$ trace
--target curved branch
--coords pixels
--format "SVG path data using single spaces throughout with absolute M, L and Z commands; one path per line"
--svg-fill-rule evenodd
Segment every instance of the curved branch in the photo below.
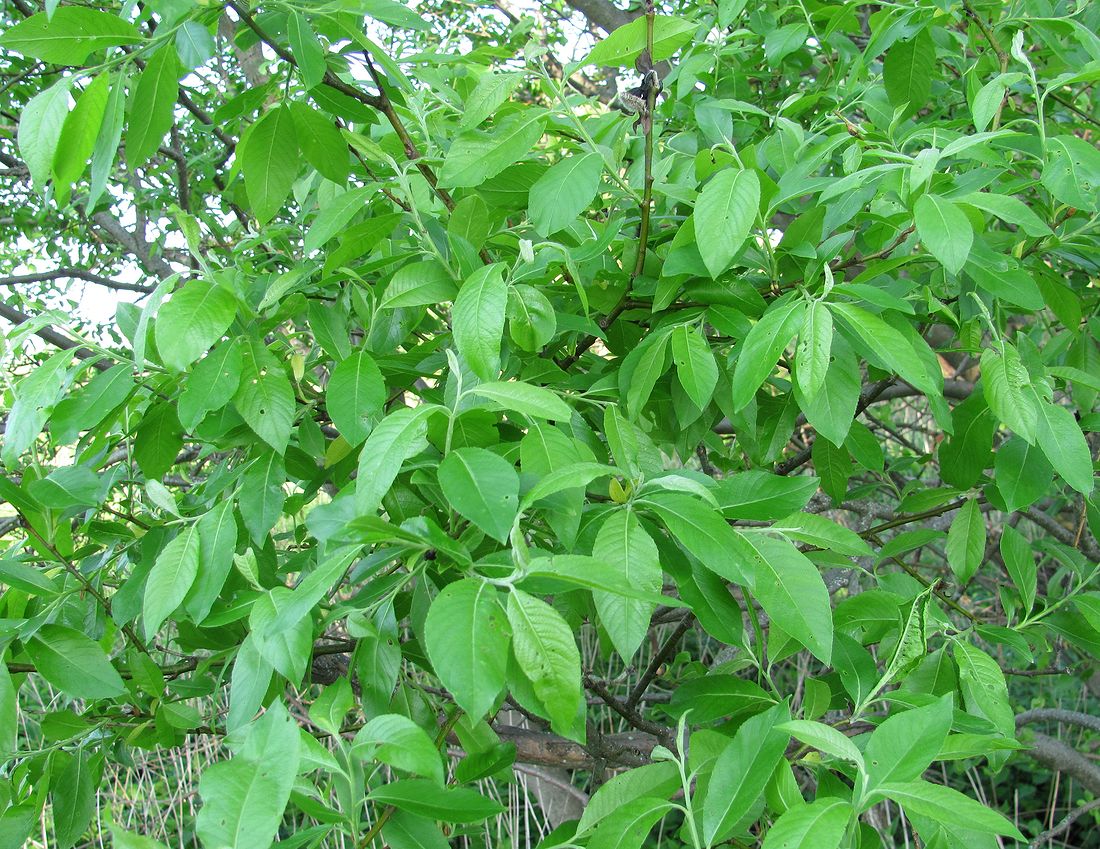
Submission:
M 103 371 L 111 367 L 112 363 L 100 354 L 82 346 L 77 342 L 63 335 L 50 327 L 42 327 L 34 333 L 50 344 L 65 350 L 71 350 L 73 355 L 81 359 L 97 358 L 93 364 L 94 368 Z M 0 300 L 0 318 L 4 318 L 14 324 L 19 325 L 31 320 L 30 316 Z
M 1073 725 L 1091 730 L 1100 733 L 1100 718 L 1086 713 L 1062 709 L 1047 708 L 1026 711 L 1016 716 L 1015 720 L 1017 727 L 1037 722 L 1049 721 Z
M 1058 740 L 1038 732 L 1032 732 L 1031 748 L 1023 751 L 1031 757 L 1050 768 L 1064 773 L 1077 780 L 1087 789 L 1094 794 L 1100 795 L 1100 768 L 1090 762 L 1081 754 Z
M 139 284 L 119 281 L 91 272 L 80 269 L 68 267 L 63 267 L 47 272 L 43 272 L 0 278 L 0 286 L 16 285 L 50 281 L 63 278 L 81 280 L 103 286 L 107 288 L 124 291 L 130 291 L 148 294 L 152 291 L 152 287 Z

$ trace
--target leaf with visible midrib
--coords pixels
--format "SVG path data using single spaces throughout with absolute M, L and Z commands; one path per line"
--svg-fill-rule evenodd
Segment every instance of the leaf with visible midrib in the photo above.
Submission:
M 761 535 L 755 535 L 748 538 L 749 543 L 760 555 L 755 581 L 756 596 L 768 614 L 785 632 L 808 648 L 818 659 L 827 664 L 831 661 L 833 631 L 831 606 L 828 590 L 816 566 L 790 543 Z
M 587 153 L 567 157 L 554 165 L 532 186 L 529 196 L 529 212 L 536 229 L 541 235 L 546 236 L 561 230 L 568 225 L 587 208 L 598 190 L 603 168 L 602 158 L 596 153 Z
M 536 694 L 546 708 L 553 728 L 561 734 L 572 726 L 581 702 L 581 674 L 580 657 L 572 630 L 558 612 L 545 602 L 514 587 L 508 595 L 507 614 L 513 633 L 513 649 L 520 668 L 530 681 Z
M 446 499 L 456 511 L 503 544 L 507 540 L 518 510 L 519 476 L 511 463 L 486 449 L 474 447 L 453 450 L 441 462 L 438 471 L 438 479 Z
M 936 259 L 952 274 L 958 273 L 965 264 L 973 242 L 973 229 L 967 216 L 951 201 L 935 195 L 922 195 L 914 206 L 915 222 L 919 236 Z
M 289 193 L 298 172 L 299 162 L 295 126 L 291 112 L 284 107 L 276 107 L 269 111 L 247 130 L 238 149 L 248 197 L 258 222 L 264 225 L 280 210 Z
M 133 24 L 107 12 L 79 6 L 62 6 L 53 10 L 52 15 L 45 12 L 32 15 L 13 26 L 0 36 L 0 46 L 46 62 L 81 66 L 92 52 L 114 46 L 139 43 L 144 39 Z
M 375 361 L 365 351 L 357 351 L 334 367 L 326 391 L 326 406 L 333 423 L 349 445 L 357 445 L 368 437 L 367 419 L 381 413 L 386 399 L 385 381 Z
M 225 288 L 199 280 L 189 282 L 175 293 L 160 309 L 154 326 L 157 348 L 164 363 L 176 371 L 184 371 L 213 345 L 233 323 L 237 309 L 236 297 Z
M 782 757 L 790 736 L 774 727 L 790 718 L 786 704 L 780 704 L 745 721 L 716 759 L 703 808 L 703 830 L 708 844 L 720 833 L 730 828 L 744 815 L 763 792 L 776 765 Z
M 426 651 L 439 679 L 454 696 L 455 700 L 472 718 L 479 719 L 487 713 L 505 683 L 509 644 L 505 612 L 499 603 L 497 589 L 478 579 L 467 578 L 448 585 L 431 604 L 424 625 Z
M 25 644 L 25 649 L 40 675 L 61 691 L 76 698 L 92 699 L 113 697 L 125 692 L 125 685 L 100 646 L 85 635 L 68 627 L 46 623 Z
M 705 186 L 696 203 L 693 216 L 698 250 L 708 271 L 715 278 L 728 268 L 747 237 L 756 218 L 760 197 L 760 183 L 755 171 L 728 169 L 720 172 Z
M 609 517 L 600 528 L 593 547 L 593 556 L 616 569 L 626 583 L 636 589 L 659 593 L 662 586 L 662 571 L 657 547 L 630 509 L 620 509 Z M 621 657 L 629 662 L 645 638 L 655 604 L 627 598 L 613 592 L 593 591 L 593 599 L 602 622 Z
M 276 835 L 295 780 L 300 754 L 300 730 L 280 700 L 276 700 L 252 729 L 240 754 L 205 769 L 199 783 L 199 793 L 204 801 L 196 822 L 197 831 L 204 845 L 221 849 L 268 849 Z
M 290 382 L 280 367 L 270 364 L 271 354 L 255 340 L 244 348 L 240 383 L 234 398 L 234 404 L 242 417 L 252 430 L 280 454 L 285 451 L 291 432 L 295 410 L 294 394 Z M 258 358 L 264 359 L 262 366 Z
M 183 602 L 197 575 L 199 563 L 200 542 L 197 522 L 193 522 L 165 546 L 158 557 L 147 579 L 143 603 L 144 631 L 146 639 L 151 639 L 168 616 Z
M 706 407 L 710 401 L 719 377 L 719 370 L 709 345 L 701 332 L 686 325 L 681 325 L 671 333 L 671 348 L 679 382 L 694 404 L 701 409 Z
M 482 267 L 466 280 L 455 299 L 452 311 L 452 333 L 457 348 L 477 376 L 487 381 L 494 380 L 500 373 L 500 347 L 504 330 L 507 302 L 507 285 L 503 278 L 504 267 L 500 263 Z
M 545 110 L 530 108 L 495 127 L 493 133 L 488 134 L 477 131 L 468 131 L 457 137 L 451 145 L 439 174 L 439 186 L 446 188 L 473 187 L 496 175 L 528 153 L 542 135 L 546 115 Z
M 149 60 L 139 77 L 132 100 L 125 144 L 126 161 L 131 170 L 141 167 L 156 151 L 173 122 L 173 111 L 178 92 L 178 64 L 174 45 L 164 46 Z
M 750 330 L 741 346 L 732 379 L 733 410 L 739 411 L 752 400 L 757 390 L 771 374 L 792 337 L 799 331 L 806 306 L 805 301 L 794 299 L 778 305 L 773 304 L 763 316 Z

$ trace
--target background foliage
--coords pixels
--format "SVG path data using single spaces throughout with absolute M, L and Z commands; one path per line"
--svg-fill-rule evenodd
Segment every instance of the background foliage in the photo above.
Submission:
M 7 320 L 0 483 L 0 844 L 262 847 L 447 845 L 869 847 L 1097 846 L 1100 618 L 1100 516 L 1093 496 L 1100 366 L 1097 344 L 1100 4 L 1043 1 L 677 2 L 623 9 L 603 0 L 484 4 L 366 0 L 88 4 L 10 0 L 0 15 L 1 316 Z M 81 310 L 103 297 L 119 299 L 113 322 L 88 321 Z

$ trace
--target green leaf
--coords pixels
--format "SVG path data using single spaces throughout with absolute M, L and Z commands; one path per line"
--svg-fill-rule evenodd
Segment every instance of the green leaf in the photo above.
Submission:
M 1022 598 L 1025 614 L 1033 608 L 1036 596 L 1037 582 L 1037 569 L 1032 551 L 1031 545 L 1025 537 L 1012 526 L 1006 524 L 1002 531 L 999 547 L 1006 569 Z
M 833 347 L 823 384 L 813 398 L 807 398 L 796 378 L 795 388 L 795 399 L 800 405 L 807 420 L 819 434 L 834 444 L 851 448 L 848 437 L 853 433 L 860 434 L 860 424 L 854 419 L 861 392 L 861 375 L 859 365 L 845 339 L 841 337 Z M 864 441 L 874 449 L 870 453 L 881 457 L 881 449 L 876 436 Z M 879 472 L 882 468 L 882 460 L 871 466 Z
M 745 537 L 758 554 L 754 565 L 755 579 L 752 585 L 757 599 L 773 621 L 785 632 L 810 650 L 818 659 L 827 664 L 831 661 L 833 628 L 829 593 L 817 568 L 809 559 L 788 542 L 759 534 Z
M 600 527 L 593 546 L 593 557 L 612 567 L 628 584 L 637 589 L 659 594 L 662 588 L 662 572 L 657 547 L 630 509 L 620 509 L 611 514 Z M 592 595 L 602 623 L 622 659 L 629 663 L 646 636 L 655 604 L 627 598 L 612 592 L 597 591 Z
M 164 363 L 175 371 L 184 371 L 204 354 L 228 329 L 236 316 L 237 302 L 233 294 L 224 287 L 201 280 L 192 280 L 176 291 L 168 301 L 160 307 L 155 324 L 157 348 Z
M 624 398 L 628 410 L 637 415 L 648 401 L 657 381 L 665 372 L 668 367 L 668 344 L 670 336 L 670 331 L 657 331 L 650 334 L 624 358 L 618 377 L 620 393 Z
M 760 199 L 760 184 L 756 171 L 727 168 L 721 171 L 707 183 L 696 202 L 693 216 L 698 249 L 709 274 L 715 279 L 729 267 L 748 236 L 757 216 Z
M 809 32 L 809 26 L 804 23 L 791 23 L 772 30 L 766 34 L 764 42 L 765 57 L 770 67 L 776 67 L 780 65 L 785 57 L 805 46 Z
M 225 499 L 219 505 L 202 516 L 196 523 L 199 533 L 200 548 L 198 573 L 184 602 L 184 608 L 194 622 L 201 623 L 206 617 L 219 595 L 232 566 L 237 540 L 237 528 L 233 499 Z
M 464 132 L 452 142 L 439 173 L 439 183 L 441 187 L 452 188 L 477 186 L 514 164 L 528 153 L 542 135 L 547 113 L 543 110 L 529 107 L 495 125 L 491 134 L 474 131 Z
M 53 471 L 45 478 L 30 481 L 26 486 L 29 492 L 39 504 L 46 507 L 63 510 L 72 507 L 97 505 L 100 501 L 101 478 L 87 466 L 66 466 Z
M 388 415 L 374 428 L 364 444 L 359 457 L 355 497 L 356 509 L 359 514 L 373 513 L 378 507 L 399 473 L 404 460 L 422 449 L 427 429 L 427 418 L 442 408 L 425 404 L 414 408 L 401 408 Z
M 863 755 L 849 737 L 831 726 L 819 722 L 807 720 L 794 720 L 777 725 L 778 730 L 793 736 L 802 742 L 824 753 L 836 758 L 849 761 L 863 769 L 864 763 Z
M 342 187 L 347 181 L 350 156 L 347 142 L 330 119 L 304 102 L 292 101 L 286 105 L 292 115 L 297 144 L 308 163 L 327 179 Z M 400 218 L 400 213 L 393 216 L 378 216 L 383 220 Z
M 619 470 L 612 466 L 590 462 L 568 464 L 545 475 L 529 490 L 524 495 L 520 505 L 520 510 L 525 510 L 538 501 L 563 491 L 586 486 L 598 478 L 618 474 Z
M 319 84 L 324 77 L 327 69 L 325 57 L 325 50 L 306 17 L 295 10 L 290 16 L 288 22 L 288 35 L 291 49 L 296 61 L 303 85 L 307 90 Z
M 86 832 L 96 811 L 96 790 L 103 756 L 91 756 L 87 750 L 80 749 L 63 761 L 64 765 L 60 772 L 51 776 L 51 793 L 54 846 L 58 849 L 71 849 Z
M 719 481 L 713 489 L 723 515 L 729 519 L 770 521 L 804 508 L 818 489 L 818 479 L 807 476 L 782 476 L 759 470 L 732 473 Z
M 178 92 L 179 67 L 175 49 L 166 45 L 156 52 L 141 71 L 129 105 L 125 151 L 127 164 L 131 170 L 141 167 L 154 155 L 172 125 L 174 117 L 174 108 Z
M 358 9 L 376 20 L 394 27 L 399 28 L 427 31 L 431 29 L 431 24 L 405 5 L 394 0 L 360 0 L 357 4 Z
M 936 56 L 935 45 L 927 29 L 921 29 L 912 39 L 896 42 L 887 52 L 883 65 L 884 84 L 890 103 L 895 107 L 906 106 L 906 114 L 914 114 L 927 103 L 931 95 L 932 73 L 935 67 Z
M 275 107 L 267 112 L 244 132 L 237 151 L 250 203 L 259 224 L 264 225 L 280 211 L 288 195 L 299 170 L 298 145 L 294 120 L 290 111 L 283 107 Z
M 199 567 L 200 543 L 197 523 L 191 523 L 166 545 L 159 555 L 146 581 L 143 606 L 144 633 L 147 639 L 152 639 L 166 619 L 180 606 L 195 580 Z
M 553 306 L 547 297 L 534 287 L 522 284 L 510 286 L 508 298 L 507 314 L 509 333 L 514 343 L 524 351 L 533 352 L 538 351 L 554 337 L 557 331 L 557 317 Z
M 176 412 L 170 403 L 159 402 L 147 409 L 137 431 L 133 452 L 134 458 L 145 477 L 150 480 L 160 480 L 174 464 L 182 445 L 182 431 Z
M 352 752 L 358 757 L 377 760 L 391 767 L 433 779 L 441 787 L 445 778 L 442 760 L 434 742 L 423 729 L 407 717 L 395 714 L 385 714 L 372 719 L 355 735 Z
M 894 713 L 879 725 L 872 734 L 864 751 L 867 767 L 867 792 L 887 782 L 917 780 L 938 756 L 952 725 L 953 699 L 950 694 L 927 706 Z
M 344 231 L 353 217 L 367 207 L 368 200 L 378 192 L 376 186 L 367 186 L 345 192 L 324 206 L 313 220 L 304 240 L 304 250 L 308 253 L 318 250 L 334 237 Z
M 245 743 L 236 756 L 207 768 L 199 781 L 199 793 L 203 801 L 196 823 L 197 832 L 205 847 L 223 849 L 268 849 L 276 836 L 295 781 L 300 755 L 300 730 L 280 701 L 276 701 L 251 728 Z
M 82 633 L 70 628 L 55 624 L 45 624 L 25 643 L 25 649 L 37 671 L 46 681 L 71 697 L 87 699 L 113 698 L 125 692 L 123 681 L 108 659 L 102 648 Z
M 665 761 L 645 765 L 616 774 L 598 788 L 584 809 L 577 827 L 577 836 L 583 835 L 594 828 L 600 822 L 631 802 L 643 796 L 658 798 L 669 796 L 682 785 L 674 763 Z
M 92 152 L 90 182 L 84 211 L 89 214 L 95 207 L 105 188 L 112 167 L 118 154 L 125 118 L 125 106 L 128 79 L 125 70 L 115 76 L 112 84 L 101 127 Z
M 559 733 L 565 733 L 572 725 L 582 702 L 580 657 L 572 630 L 559 613 L 545 602 L 514 587 L 508 595 L 507 614 L 513 635 L 513 650 L 520 669 L 533 686 L 535 694 L 546 708 L 553 728 Z
M 6 762 L 15 753 L 18 730 L 17 720 L 18 700 L 18 692 L 6 665 L 0 665 L 0 758 Z
M 878 315 L 851 304 L 838 302 L 828 304 L 835 316 L 840 316 L 852 332 L 854 338 L 859 340 L 890 369 L 896 372 L 901 378 L 929 396 L 936 398 L 942 396 L 943 386 L 942 375 L 937 364 L 935 374 L 930 374 L 914 345 L 905 334 L 897 330 Z M 917 336 L 918 343 L 930 354 L 926 344 Z
M 860 557 L 873 556 L 873 550 L 858 534 L 830 519 L 815 513 L 794 513 L 776 522 L 772 530 L 783 533 L 787 537 L 844 555 Z
M 19 118 L 17 141 L 20 155 L 27 166 L 33 182 L 38 189 L 49 179 L 62 131 L 68 116 L 68 101 L 72 77 L 63 77 L 27 101 Z
M 241 346 L 234 341 L 219 344 L 192 369 L 178 402 L 179 419 L 186 430 L 193 430 L 208 412 L 222 408 L 232 400 L 239 387 L 243 362 Z
M 426 649 L 437 676 L 454 697 L 457 704 L 473 718 L 480 719 L 489 711 L 505 683 L 508 655 L 509 637 L 505 613 L 494 587 L 478 579 L 468 578 L 447 585 L 431 604 L 424 627 Z
M 207 27 L 196 21 L 191 20 L 184 22 L 176 32 L 175 42 L 178 56 L 183 68 L 187 70 L 193 70 L 209 61 L 215 54 L 217 50 L 213 37 Z
M 1042 173 L 1042 184 L 1058 200 L 1073 207 L 1094 211 L 1100 209 L 1100 153 L 1091 142 L 1072 135 L 1059 135 L 1047 140 L 1048 157 Z
M 687 606 L 676 599 L 631 583 L 618 568 L 604 560 L 593 556 L 560 554 L 556 555 L 532 557 L 527 565 L 525 578 L 535 579 L 544 578 L 553 579 L 554 584 L 561 582 L 642 602 L 649 605 L 666 604 L 670 607 Z M 549 585 L 544 581 L 538 581 L 540 589 Z
M 441 820 L 452 823 L 468 823 L 479 822 L 504 810 L 500 804 L 472 790 L 458 787 L 442 789 L 434 782 L 426 779 L 400 779 L 373 789 L 366 798 L 381 806 L 390 805 L 402 810 L 435 820 Z
M 672 331 L 671 338 L 672 359 L 676 367 L 678 380 L 694 404 L 701 409 L 705 408 L 710 401 L 719 377 L 718 367 L 708 343 L 700 330 L 685 325 L 681 325 Z
M 821 301 L 812 301 L 807 309 L 799 335 L 795 361 L 796 367 L 795 376 L 801 390 L 808 400 L 813 400 L 824 385 L 829 367 L 833 333 L 832 313 Z
M 108 823 L 112 840 L 112 846 L 116 849 L 168 849 L 164 844 L 152 838 L 125 831 L 112 823 Z
M 927 248 L 946 270 L 953 274 L 958 273 L 965 264 L 973 242 L 973 229 L 967 216 L 951 201 L 935 195 L 921 195 L 914 207 L 915 221 L 918 234 Z
M 415 262 L 403 266 L 393 275 L 380 301 L 380 308 L 391 309 L 437 304 L 454 300 L 458 290 L 450 273 L 442 264 L 434 260 Z
M 623 805 L 600 821 L 587 844 L 587 849 L 640 849 L 654 825 L 659 820 L 673 807 L 669 801 L 646 795 L 625 801 Z
M 984 557 L 986 541 L 986 530 L 985 521 L 976 499 L 970 499 L 958 512 L 953 520 L 947 537 L 946 552 L 948 562 L 962 586 L 967 584 L 980 566 Z
M 1027 204 L 1015 197 L 987 192 L 975 192 L 954 198 L 959 203 L 965 203 L 991 213 L 1006 222 L 1018 226 L 1031 236 L 1041 237 L 1051 234 L 1051 229 Z
M 361 547 L 355 544 L 327 552 L 314 569 L 297 584 L 287 602 L 278 606 L 277 617 L 269 626 L 272 631 L 289 628 L 306 618 L 310 612 L 332 589 L 336 582 L 341 579 L 358 556 Z
M 769 829 L 762 844 L 762 849 L 838 849 L 850 823 L 853 811 L 850 802 L 833 797 L 823 797 L 805 805 L 797 805 L 784 812 Z
M 519 477 L 513 465 L 498 455 L 482 448 L 470 447 L 453 450 L 439 464 L 438 479 L 445 498 L 456 511 L 501 543 L 507 542 L 518 508 Z
M 843 501 L 847 493 L 848 483 L 852 473 L 851 457 L 845 447 L 837 447 L 828 439 L 820 437 L 814 440 L 811 450 L 811 455 L 815 471 L 820 479 L 821 489 L 838 504 Z
M 471 390 L 472 393 L 495 401 L 506 408 L 531 417 L 567 422 L 572 418 L 572 410 L 557 394 L 547 389 L 519 381 L 496 381 L 479 384 Z
M 1035 444 L 1038 424 L 1038 404 L 1030 388 L 1031 378 L 1016 349 L 1005 343 L 1001 348 L 991 347 L 984 350 L 981 357 L 981 370 L 983 391 L 990 408 L 996 416 L 1029 444 Z
M 598 189 L 603 170 L 603 159 L 598 153 L 584 153 L 566 157 L 545 172 L 531 188 L 529 199 L 529 213 L 536 230 L 543 236 L 548 236 L 568 226 L 589 206 Z
M 628 23 L 617 28 L 596 45 L 583 63 L 609 66 L 630 66 L 647 45 L 647 24 L 643 15 Z M 681 47 L 689 42 L 699 27 L 696 23 L 685 18 L 657 14 L 654 19 L 653 50 L 652 60 L 656 62 L 668 59 Z
M 86 87 L 65 122 L 58 142 L 53 162 L 54 179 L 59 196 L 67 198 L 70 187 L 82 176 L 92 153 L 102 124 L 109 97 L 109 76 L 103 72 Z
M 712 673 L 703 677 L 687 680 L 673 691 L 669 705 L 669 713 L 677 717 L 690 710 L 692 723 L 706 723 L 725 717 L 733 718 L 758 714 L 775 706 L 775 699 L 755 683 L 732 675 Z
M 959 680 L 967 712 L 987 719 L 1006 736 L 1012 736 L 1015 728 L 1013 711 L 1009 701 L 1006 681 L 1003 672 L 995 660 L 979 648 L 963 642 L 956 642 L 954 646 L 954 656 L 959 669 Z
M 262 449 L 257 452 L 259 456 L 249 465 L 242 479 L 242 486 L 239 496 L 239 504 L 242 517 L 253 541 L 259 546 L 264 546 L 268 534 L 276 524 L 281 516 L 286 497 L 283 487 L 286 482 L 286 471 L 282 456 L 271 450 Z
M 895 782 L 882 785 L 878 792 L 896 802 L 907 812 L 924 816 L 939 822 L 965 825 L 967 829 L 1006 836 L 1022 841 L 1026 840 L 1016 827 L 999 813 L 949 787 L 924 781 Z
M 255 339 L 243 348 L 240 383 L 233 400 L 234 405 L 250 428 L 268 444 L 280 454 L 285 451 L 291 432 L 295 410 L 293 389 L 281 367 L 276 364 L 271 354 Z
M 504 267 L 500 263 L 480 267 L 464 282 L 454 302 L 452 313 L 452 332 L 456 347 L 477 376 L 487 381 L 496 380 L 500 371 L 500 348 L 503 335 L 507 304 L 507 285 L 504 280 Z
M 295 602 L 294 592 L 288 588 L 279 586 L 258 597 L 252 605 L 249 621 L 252 639 L 260 656 L 295 687 L 300 685 L 311 657 L 312 649 L 313 626 L 310 616 L 295 617 L 291 610 Z M 289 619 L 291 624 L 282 624 Z
M 511 93 L 522 80 L 523 74 L 516 72 L 490 72 L 482 75 L 466 101 L 459 125 L 463 131 L 475 127 L 497 112 L 498 108 L 507 101 Z
M 333 423 L 349 445 L 355 446 L 364 441 L 370 433 L 369 420 L 382 413 L 387 396 L 384 378 L 374 360 L 364 351 L 357 351 L 336 365 L 332 372 L 325 390 L 326 408 Z
M 798 331 L 803 321 L 807 304 L 798 298 L 773 303 L 758 322 L 752 326 L 740 348 L 732 380 L 732 400 L 734 412 L 739 411 L 749 404 L 758 389 L 771 374 L 791 339 Z
M 753 547 L 730 526 L 723 517 L 707 505 L 692 496 L 679 493 L 656 493 L 647 496 L 640 502 L 655 512 L 678 542 L 707 568 L 729 581 L 744 586 L 749 585 L 754 561 L 758 556 Z
M 1094 475 L 1091 453 L 1083 433 L 1072 412 L 1065 407 L 1040 401 L 1038 405 L 1038 414 L 1035 434 L 1037 443 L 1058 474 L 1073 488 L 1084 495 L 1090 494 L 1094 487 Z M 983 354 L 983 375 L 985 358 Z
M 49 63 L 67 65 L 82 65 L 92 52 L 116 46 L 140 43 L 143 39 L 135 26 L 110 13 L 80 6 L 61 6 L 51 14 L 39 13 L 17 23 L 0 36 L 0 46 Z
M 761 795 L 775 767 L 782 758 L 790 735 L 776 727 L 789 719 L 789 711 L 786 704 L 779 704 L 745 721 L 716 759 L 703 806 L 702 820 L 704 837 L 709 846 L 718 835 L 725 834 L 746 814 Z

